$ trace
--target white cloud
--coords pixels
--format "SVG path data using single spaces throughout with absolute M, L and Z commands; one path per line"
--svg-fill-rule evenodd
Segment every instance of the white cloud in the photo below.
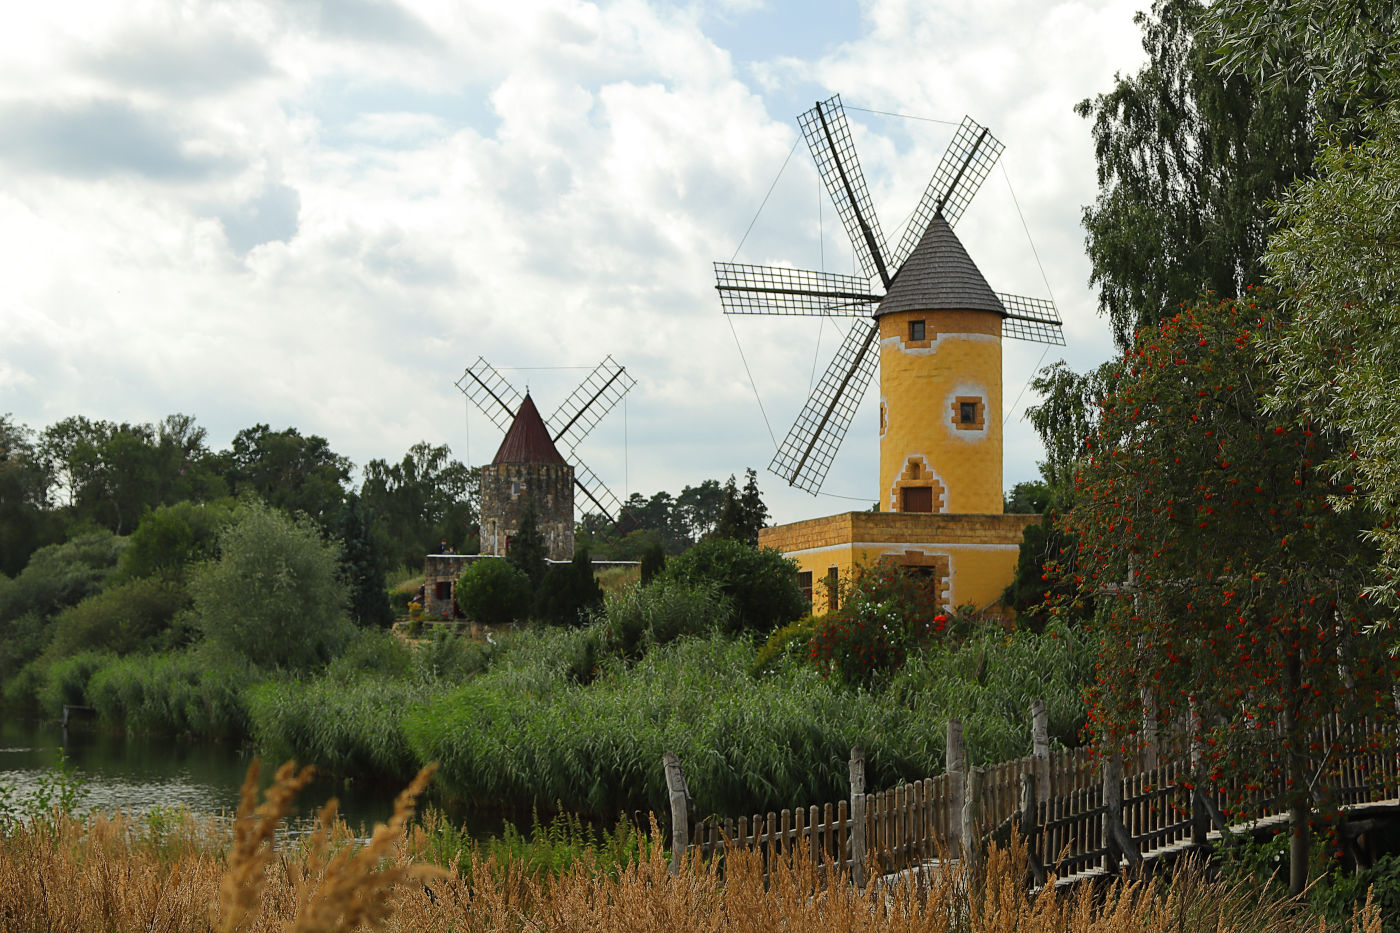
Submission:
M 82 18 L 29 7 L 0 39 L 0 109 L 22 118 L 0 146 L 0 271 L 2 407 L 36 428 L 72 413 L 129 421 L 154 420 L 174 410 L 194 413 L 218 445 L 258 421 L 323 435 L 355 461 L 396 456 L 422 438 L 484 461 L 496 447 L 484 418 L 467 415 L 453 381 L 477 354 L 503 366 L 590 366 L 609 353 L 636 374 L 640 385 L 580 451 L 618 494 L 680 487 L 766 465 L 773 447 L 734 341 L 736 333 L 779 441 L 838 340 L 831 326 L 811 320 L 723 319 L 713 292 L 710 261 L 729 258 L 797 136 L 794 102 L 838 89 L 849 104 L 951 119 L 970 111 L 1007 142 L 1006 173 L 992 175 L 958 231 L 996 287 L 1035 295 L 1046 292 L 1015 210 L 1024 214 L 1081 366 L 1103 357 L 1108 342 L 1087 290 L 1078 208 L 1094 194 L 1088 127 L 1068 109 L 1140 58 L 1130 3 L 868 3 L 861 34 L 832 37 L 825 58 L 771 60 L 738 72 L 732 55 L 707 35 L 710 14 L 740 27 L 758 4 L 526 2 L 151 2 L 96 5 Z M 815 172 L 800 145 L 739 258 L 844 269 L 851 254 L 828 203 L 821 205 Z M 858 149 L 890 240 L 925 184 L 951 129 L 852 111 Z M 828 490 L 874 500 L 873 391 L 831 475 Z M 862 505 L 786 491 L 768 474 L 760 479 L 776 516 L 784 520 Z M 573 387 L 581 371 L 515 371 L 549 412 Z M 1032 476 L 1038 450 L 1025 427 L 1008 429 L 1007 483 Z M 1013 399 L 1042 348 L 1007 344 L 1007 399 Z M 806 5 L 762 9 L 764 24 L 813 16 Z

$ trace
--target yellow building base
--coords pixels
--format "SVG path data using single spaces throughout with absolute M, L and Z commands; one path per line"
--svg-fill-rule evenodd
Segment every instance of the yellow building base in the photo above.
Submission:
M 1011 615 L 1001 607 L 1001 595 L 1014 577 L 1024 527 L 1040 521 L 1039 514 L 962 514 L 902 512 L 850 512 L 762 529 L 759 533 L 759 546 L 775 548 L 797 563 L 815 614 L 822 614 L 837 607 L 841 583 L 849 582 L 855 570 L 888 558 L 932 575 L 943 606 L 951 608 L 971 605 L 980 612 Z

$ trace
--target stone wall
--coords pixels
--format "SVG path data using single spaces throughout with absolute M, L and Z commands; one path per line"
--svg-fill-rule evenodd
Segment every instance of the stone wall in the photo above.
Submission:
M 567 464 L 503 463 L 484 466 L 481 473 L 481 501 L 480 548 L 483 554 L 505 555 L 509 539 L 518 533 L 521 515 L 528 500 L 534 504 L 537 525 L 546 543 L 549 560 L 566 561 L 573 557 L 574 511 L 573 493 L 574 487 L 573 468 Z

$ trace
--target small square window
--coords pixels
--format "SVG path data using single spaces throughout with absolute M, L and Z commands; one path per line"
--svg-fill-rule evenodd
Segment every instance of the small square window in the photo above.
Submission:
M 974 402 L 967 402 L 965 401 L 960 403 L 960 421 L 964 424 L 975 424 L 977 421 L 977 404 Z
M 912 341 L 921 341 L 926 339 L 925 332 L 925 321 L 921 320 L 910 321 L 910 335 L 909 339 Z

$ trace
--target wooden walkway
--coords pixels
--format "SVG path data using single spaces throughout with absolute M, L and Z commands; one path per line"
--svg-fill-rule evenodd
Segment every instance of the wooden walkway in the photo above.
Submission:
M 1055 878 L 1060 884 L 1100 876 L 1218 842 L 1225 834 L 1250 833 L 1287 822 L 1280 779 L 1237 780 L 1207 791 L 1192 776 L 1202 769 L 1200 758 L 1149 756 L 1130 761 L 1097 758 L 1087 749 L 1050 751 L 1046 737 L 1044 705 L 1037 701 L 1032 711 L 1033 755 L 984 768 L 964 768 L 960 725 L 949 723 L 947 773 L 878 792 L 866 792 L 863 754 L 855 749 L 850 760 L 851 794 L 847 800 L 728 819 L 694 820 L 681 762 L 668 753 L 665 763 L 671 802 L 671 846 L 708 859 L 732 850 L 758 850 L 767 859 L 789 857 L 798 850 L 823 865 L 850 872 L 855 881 L 929 869 L 941 858 L 977 856 L 991 843 L 1007 844 L 1014 830 L 1025 843 L 1036 884 Z M 1400 748 L 1394 723 L 1331 727 L 1317 735 L 1314 794 L 1344 812 L 1372 814 L 1400 812 Z

